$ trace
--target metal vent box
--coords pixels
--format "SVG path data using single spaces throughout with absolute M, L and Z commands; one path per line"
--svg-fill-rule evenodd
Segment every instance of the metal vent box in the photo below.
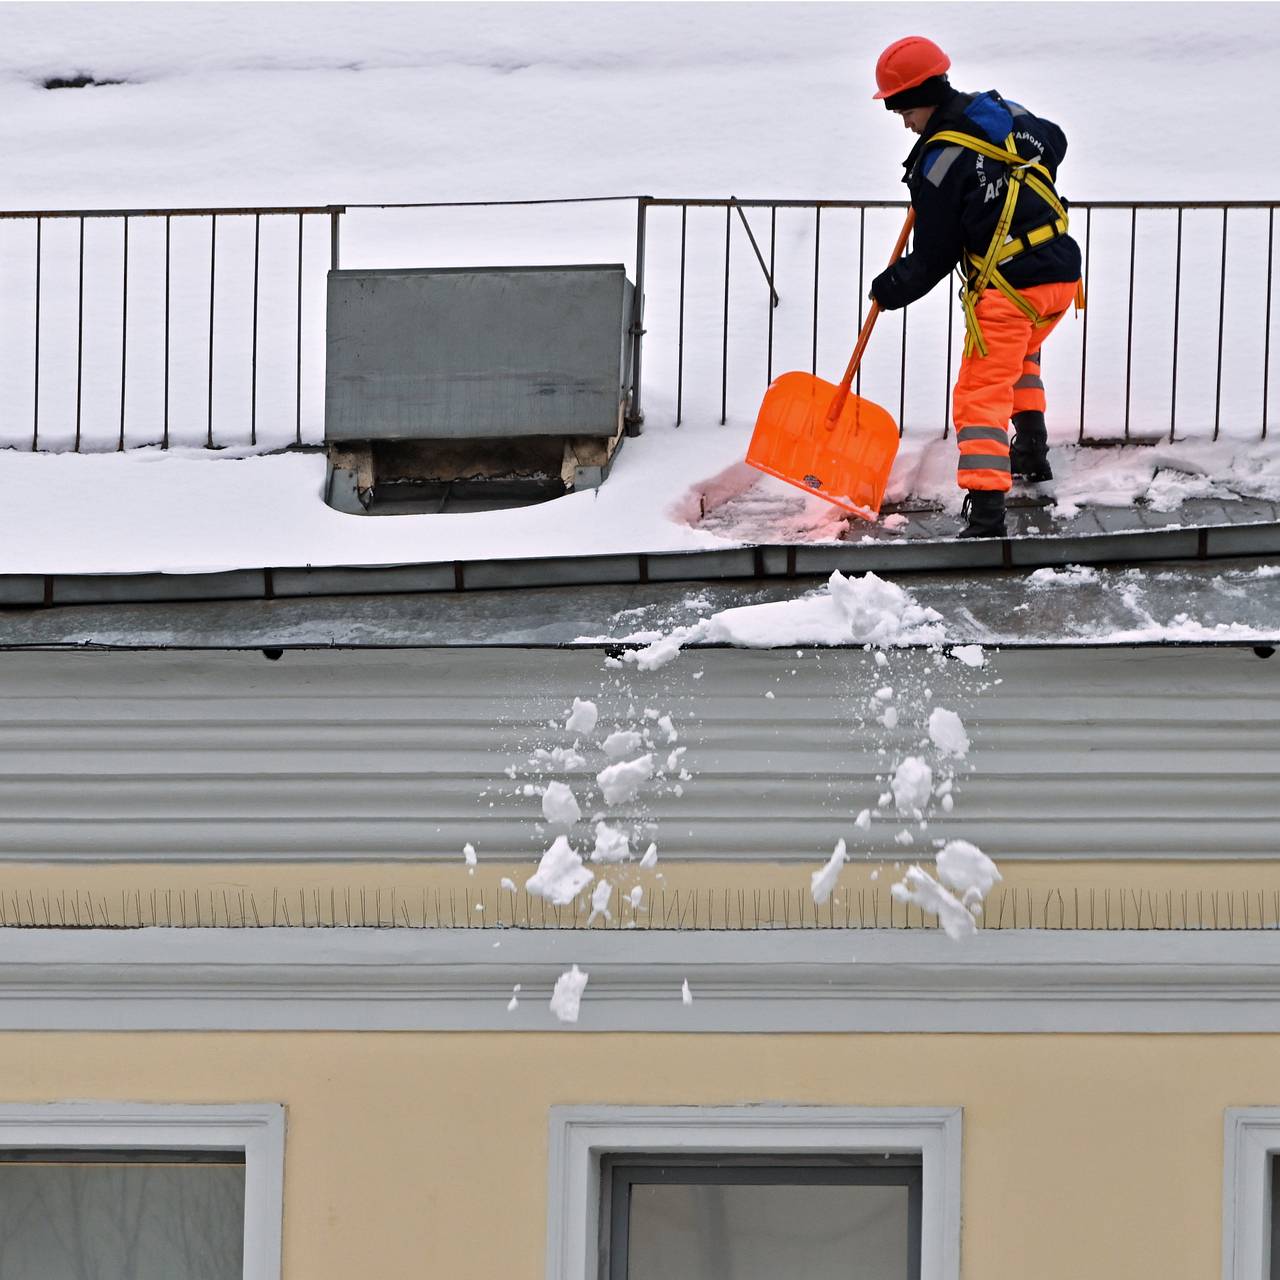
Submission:
M 325 440 L 330 441 L 465 439 L 546 435 L 612 437 L 618 433 L 630 380 L 630 329 L 633 289 L 621 264 L 526 267 L 333 270 L 328 275 Z

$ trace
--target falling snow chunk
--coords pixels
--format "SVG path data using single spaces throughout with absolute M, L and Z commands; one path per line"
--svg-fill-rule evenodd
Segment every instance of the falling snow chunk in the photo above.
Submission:
M 654 767 L 652 754 L 647 754 L 631 761 L 623 761 L 605 768 L 595 775 L 606 803 L 610 805 L 621 804 L 633 799 L 645 782 L 653 776 Z
M 963 757 L 968 754 L 970 742 L 960 718 L 955 712 L 936 706 L 931 713 L 928 724 L 928 730 L 930 738 L 936 747 L 946 756 Z
M 667 744 L 674 744 L 678 739 L 678 733 L 675 729 L 671 715 L 667 714 L 660 717 L 657 721 L 658 726 L 666 735 L 666 740 Z
M 922 814 L 929 801 L 933 785 L 932 771 L 928 764 L 917 757 L 908 756 L 898 765 L 891 783 L 895 807 L 899 813 L 907 813 L 917 816 Z
M 517 892 L 517 886 L 511 878 L 503 877 L 500 882 L 500 887 L 505 890 L 512 892 Z
M 622 661 L 613 657 L 606 657 L 604 660 L 604 667 L 612 669 L 621 669 L 624 665 Z
M 866 830 L 870 828 L 871 822 L 871 813 L 869 809 L 862 809 L 856 817 L 854 825 L 859 829 Z
M 775 699 L 775 694 L 773 690 L 769 690 L 764 693 L 764 697 L 771 700 Z
M 949 937 L 956 940 L 972 935 L 977 931 L 972 914 L 957 898 L 920 867 L 908 867 L 903 880 L 890 887 L 893 897 L 900 901 L 914 904 L 922 910 L 937 915 L 940 924 Z
M 558 747 L 550 750 L 539 749 L 534 752 L 530 762 L 542 767 L 568 772 L 582 768 L 586 762 L 584 757 L 574 749 Z
M 577 1023 L 582 995 L 588 980 L 589 974 L 581 971 L 575 963 L 570 970 L 562 974 L 556 981 L 549 1008 L 561 1022 Z
M 894 695 L 893 687 L 885 686 L 876 690 L 874 695 L 875 699 L 882 701 L 888 701 L 892 699 Z
M 875 661 L 877 666 L 883 668 L 888 666 L 888 659 L 884 652 L 877 650 L 875 653 Z
M 526 881 L 525 887 L 528 892 L 547 899 L 556 905 L 568 905 L 596 876 L 584 866 L 580 857 L 563 836 L 559 836 L 542 856 L 535 874 Z
M 811 895 L 815 904 L 820 905 L 829 899 L 838 879 L 840 871 L 847 859 L 845 840 L 839 839 L 831 856 L 821 869 L 811 874 Z
M 513 988 L 513 993 L 507 1005 L 507 1012 L 513 1012 L 517 1010 L 519 1003 L 518 996 L 521 989 L 521 984 L 516 984 Z
M 642 904 L 644 895 L 644 889 L 640 886 L 634 886 L 630 891 L 628 895 L 628 899 L 633 910 L 639 909 Z
M 601 880 L 596 885 L 591 898 L 591 912 L 587 923 L 589 927 L 598 915 L 603 915 L 606 924 L 613 918 L 607 907 L 612 893 L 612 887 L 608 881 Z
M 590 857 L 592 862 L 605 863 L 618 863 L 630 858 L 629 840 L 625 833 L 601 821 L 596 824 L 596 836 L 595 845 Z
M 894 839 L 895 843 L 904 846 L 910 845 L 914 843 L 914 838 L 911 832 L 904 828 L 895 835 Z
M 612 760 L 620 760 L 636 752 L 642 744 L 643 740 L 642 736 L 639 732 L 632 730 L 618 730 L 607 736 L 602 744 L 602 750 Z
M 686 1006 L 692 1005 L 693 998 L 687 978 L 682 983 L 682 1003 Z
M 553 780 L 547 786 L 542 798 L 542 809 L 546 821 L 553 826 L 570 827 L 581 818 L 581 810 L 571 790 L 566 784 Z
M 594 730 L 598 716 L 596 703 L 575 697 L 572 709 L 565 723 L 565 729 L 570 732 L 588 734 Z
M 984 649 L 978 645 L 964 645 L 954 647 L 949 651 L 952 656 L 967 666 L 975 668 L 980 668 L 984 666 L 986 661 Z
M 941 800 L 941 806 L 945 812 L 949 813 L 953 811 L 954 807 L 954 797 L 949 793 L 943 796 Z
M 658 858 L 658 852 L 656 843 L 651 843 L 648 847 L 639 864 L 642 869 L 651 869 L 656 866 Z
M 470 868 L 474 868 L 477 864 L 477 857 L 475 848 L 472 844 L 468 843 L 463 846 L 463 853 L 466 865 Z
M 898 710 L 890 705 L 878 719 L 881 724 L 888 730 L 892 730 L 897 727 L 899 720 L 899 715 Z
M 938 853 L 935 860 L 940 880 L 962 898 L 972 892 L 980 899 L 985 897 L 1002 878 L 996 864 L 976 846 L 963 840 L 955 840 L 947 843 Z

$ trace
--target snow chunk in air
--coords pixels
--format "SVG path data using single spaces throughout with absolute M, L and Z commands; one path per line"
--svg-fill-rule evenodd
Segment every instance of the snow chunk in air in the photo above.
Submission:
M 970 906 L 969 899 L 973 895 L 980 899 L 985 897 L 1002 877 L 994 861 L 973 844 L 962 840 L 954 840 L 947 843 L 936 855 L 936 864 L 940 880 L 961 897 Z
M 575 963 L 570 970 L 564 973 L 557 979 L 550 1002 L 550 1009 L 561 1022 L 577 1023 L 582 995 L 590 974 L 581 971 Z
M 606 803 L 610 805 L 621 804 L 633 799 L 644 783 L 654 774 L 653 754 L 647 754 L 631 761 L 623 761 L 605 768 L 595 775 Z
M 638 732 L 633 730 L 619 730 L 607 736 L 602 744 L 603 752 L 612 760 L 620 760 L 632 754 L 639 749 L 643 741 L 642 735 Z
M 596 838 L 595 845 L 590 857 L 592 862 L 611 863 L 619 863 L 630 858 L 629 840 L 626 834 L 602 821 L 596 823 Z
M 584 866 L 580 857 L 563 836 L 559 836 L 541 858 L 535 874 L 526 881 L 525 887 L 528 892 L 545 898 L 556 905 L 567 905 L 595 878 L 594 873 Z
M 581 813 L 579 806 L 571 790 L 566 784 L 553 780 L 547 785 L 542 798 L 542 809 L 546 821 L 553 826 L 570 827 L 579 820 Z
M 811 895 L 816 906 L 820 905 L 829 899 L 835 887 L 840 872 L 847 858 L 845 841 L 841 838 L 836 844 L 832 855 L 824 866 L 811 874 Z
M 606 880 L 601 880 L 596 885 L 591 898 L 591 912 L 587 924 L 591 925 L 598 915 L 602 915 L 607 923 L 613 918 L 607 907 L 612 894 L 612 885 Z
M 930 738 L 936 747 L 945 755 L 963 757 L 967 755 L 970 747 L 970 742 L 961 719 L 955 712 L 936 706 L 931 713 L 928 723 L 928 730 Z
M 906 870 L 903 880 L 890 887 L 894 898 L 905 903 L 913 903 L 922 910 L 937 915 L 940 924 L 950 938 L 957 940 L 975 934 L 976 928 L 973 916 L 957 898 L 920 867 L 913 865 Z
M 588 734 L 594 730 L 598 716 L 597 705 L 593 702 L 575 697 L 571 711 L 565 723 L 565 729 L 570 732 Z
M 922 814 L 931 797 L 933 781 L 931 767 L 918 757 L 908 756 L 898 765 L 891 783 L 894 803 L 898 813 Z

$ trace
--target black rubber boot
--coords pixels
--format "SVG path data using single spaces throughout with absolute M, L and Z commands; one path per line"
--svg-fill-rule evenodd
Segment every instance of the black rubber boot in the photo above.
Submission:
M 1005 518 L 1005 495 L 1003 491 L 971 490 L 967 493 L 962 509 L 962 515 L 968 522 L 959 534 L 959 538 L 1007 537 Z
M 1013 476 L 1033 484 L 1050 481 L 1053 477 L 1047 454 L 1047 433 L 1044 415 L 1041 411 L 1023 411 L 1012 415 L 1013 434 L 1010 444 L 1010 462 Z

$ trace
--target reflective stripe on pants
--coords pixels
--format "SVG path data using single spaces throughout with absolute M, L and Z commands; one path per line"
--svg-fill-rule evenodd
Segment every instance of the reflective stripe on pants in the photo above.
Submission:
M 1020 293 L 1049 322 L 1037 327 L 1021 310 L 996 289 L 988 289 L 977 302 L 977 315 L 989 351 L 985 358 L 976 351 L 963 358 L 953 393 L 953 416 L 960 453 L 957 480 L 961 488 L 1006 491 L 1012 486 L 1008 447 L 1008 423 L 1014 412 L 1045 409 L 1044 389 L 1040 374 L 1040 346 L 1072 304 L 1078 282 L 1033 286 Z

